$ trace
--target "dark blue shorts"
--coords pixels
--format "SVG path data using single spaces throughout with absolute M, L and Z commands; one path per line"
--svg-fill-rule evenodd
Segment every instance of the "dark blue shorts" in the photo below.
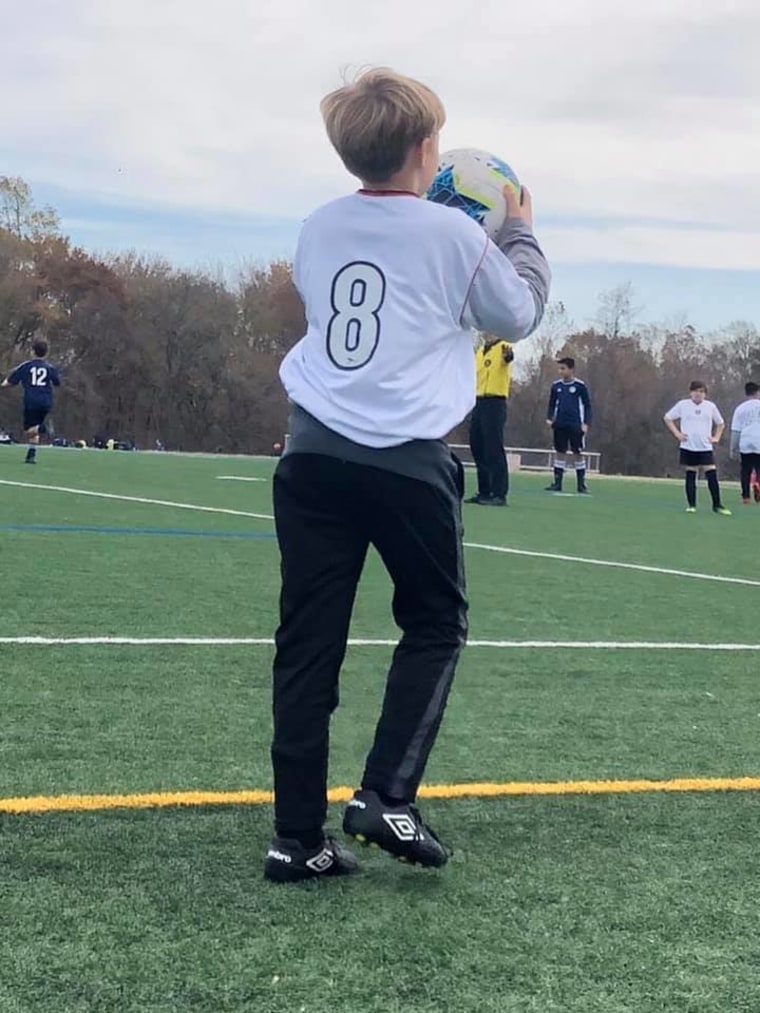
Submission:
M 576 456 L 584 452 L 584 434 L 581 428 L 561 427 L 554 426 L 554 448 L 556 452 L 562 454 L 567 453 L 568 449 Z
M 23 416 L 23 427 L 25 431 L 43 424 L 49 413 L 50 407 L 34 405 L 25 405 Z

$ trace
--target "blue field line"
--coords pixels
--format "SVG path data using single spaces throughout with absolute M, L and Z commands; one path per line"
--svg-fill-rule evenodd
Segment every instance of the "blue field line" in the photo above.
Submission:
M 98 526 L 42 524 L 12 524 L 10 525 L 0 525 L 0 532 L 83 534 L 127 535 L 146 535 L 176 537 L 195 537 L 206 538 L 273 540 L 277 537 L 274 533 L 249 531 L 209 531 L 196 529 Z

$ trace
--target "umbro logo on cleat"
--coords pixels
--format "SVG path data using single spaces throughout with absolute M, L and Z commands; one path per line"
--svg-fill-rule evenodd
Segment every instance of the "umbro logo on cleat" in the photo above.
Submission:
M 407 814 L 401 814 L 383 813 L 382 817 L 391 830 L 398 839 L 405 842 L 417 840 L 424 840 L 424 836 L 413 818 Z
M 305 861 L 306 866 L 315 872 L 322 873 L 332 866 L 334 859 L 332 852 L 325 848 L 317 855 Z
M 267 853 L 267 857 L 288 864 L 292 864 L 292 857 L 289 855 L 274 849 L 270 849 Z

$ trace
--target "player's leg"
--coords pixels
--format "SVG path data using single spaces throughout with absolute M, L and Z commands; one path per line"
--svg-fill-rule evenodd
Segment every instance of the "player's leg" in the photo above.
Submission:
M 358 839 L 372 842 L 406 860 L 437 866 L 444 864 L 449 855 L 430 829 L 424 825 L 413 803 L 440 726 L 459 656 L 466 639 L 467 627 L 461 515 L 461 466 L 453 461 L 445 466 L 439 486 L 388 473 L 368 487 L 368 514 L 372 527 L 372 539 L 394 582 L 393 616 L 404 633 L 393 658 L 374 742 L 367 760 L 361 788 L 347 808 L 343 828 Z
M 751 502 L 750 496 L 751 492 L 751 478 L 753 471 L 753 455 L 741 453 L 740 458 L 740 480 L 742 501 L 747 504 Z
M 565 471 L 568 465 L 567 454 L 569 446 L 569 434 L 566 429 L 554 427 L 553 432 L 553 443 L 555 452 L 553 470 L 553 483 L 546 487 L 546 491 L 561 492 L 562 488 Z
M 586 495 L 589 491 L 586 484 L 586 462 L 584 452 L 584 435 L 582 430 L 574 430 L 571 436 L 572 461 L 576 479 L 577 493 Z
M 328 456 L 287 454 L 278 465 L 274 483 L 274 503 L 277 534 L 281 553 L 282 587 L 273 676 L 274 733 L 272 751 L 275 791 L 275 837 L 268 854 L 264 873 L 272 880 L 294 880 L 325 873 L 352 871 L 356 864 L 338 845 L 324 837 L 330 717 L 338 702 L 338 676 L 345 652 L 351 613 L 369 542 L 363 519 L 363 510 L 352 483 L 356 467 Z
M 575 472 L 577 492 L 580 494 L 588 494 L 589 491 L 586 485 L 586 462 L 584 453 L 585 447 L 585 438 L 582 429 L 576 429 L 570 435 L 570 448 L 572 452 L 572 465 Z
M 25 463 L 33 465 L 36 461 L 36 452 L 40 441 L 39 430 L 39 422 L 37 418 L 37 414 L 33 412 L 25 411 L 24 416 L 24 429 L 27 445 L 27 450 Z
M 45 435 L 47 431 L 46 421 L 48 414 L 48 409 L 34 406 L 24 407 L 23 426 L 27 442 L 27 448 L 26 463 L 32 464 L 36 462 L 36 452 L 39 445 L 41 436 Z
M 741 495 L 744 503 L 749 503 L 753 497 L 756 503 L 760 503 L 760 453 L 748 453 L 740 455 L 741 464 L 740 469 Z
M 504 436 L 506 421 L 506 400 L 499 398 L 487 398 L 484 403 L 486 409 L 484 431 L 485 454 L 490 484 L 490 505 L 502 506 L 506 504 L 508 485 L 508 476 L 506 456 L 504 448 Z
M 731 511 L 726 508 L 722 503 L 716 464 L 709 464 L 704 467 L 705 477 L 711 497 L 713 512 L 725 515 L 730 515 Z
M 697 503 L 697 486 L 698 468 L 695 466 L 687 466 L 685 469 L 685 492 L 687 503 L 687 511 L 692 512 L 696 511 Z
M 509 494 L 510 486 L 509 464 L 508 455 L 504 447 L 507 439 L 506 434 L 508 419 L 508 402 L 505 398 L 503 412 L 504 420 L 501 431 L 502 450 L 504 451 L 504 484 L 503 486 L 505 501 Z
M 687 449 L 681 448 L 679 451 L 679 460 L 681 465 L 684 469 L 684 478 L 685 492 L 687 503 L 687 513 L 695 513 L 697 506 L 697 481 L 699 469 L 699 461 L 700 455 Z
M 471 415 L 469 440 L 471 452 L 476 469 L 477 479 L 477 494 L 469 499 L 468 502 L 478 503 L 490 497 L 491 495 L 489 475 L 485 458 L 484 435 L 483 401 L 477 400 Z
M 30 464 L 35 463 L 36 447 L 39 442 L 39 437 L 37 431 L 37 421 L 33 412 L 25 406 L 23 413 L 23 430 L 27 447 L 26 454 L 25 463 Z

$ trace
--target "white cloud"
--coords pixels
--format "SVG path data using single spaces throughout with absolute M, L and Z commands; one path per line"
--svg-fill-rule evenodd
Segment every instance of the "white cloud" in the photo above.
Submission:
M 0 171 L 121 201 L 299 217 L 315 204 L 352 185 L 325 140 L 318 114 L 318 99 L 337 82 L 341 66 L 383 62 L 425 79 L 440 91 L 450 113 L 443 144 L 490 146 L 512 162 L 533 190 L 539 214 L 556 218 L 625 217 L 635 226 L 605 232 L 544 230 L 557 257 L 574 259 L 577 251 L 592 247 L 602 258 L 652 256 L 655 262 L 717 266 L 758 265 L 751 248 L 760 232 L 760 63 L 754 53 L 760 22 L 755 0 L 531 0 L 481 0 L 476 11 L 462 0 L 388 0 L 381 6 L 357 5 L 353 0 L 156 0 L 32 0 L 18 7 L 3 42 L 8 56 L 0 62 Z M 725 237 L 682 228 L 686 222 L 718 228 Z M 655 219 L 665 224 L 654 230 L 642 224 Z M 733 245 L 731 231 L 745 232 Z
M 670 267 L 709 268 L 719 267 L 726 270 L 760 271 L 760 232 L 738 232 L 723 230 L 663 228 L 631 226 L 614 229 L 580 227 L 576 228 L 549 228 L 542 230 L 542 244 L 550 261 L 566 263 L 602 263 L 653 264 Z

